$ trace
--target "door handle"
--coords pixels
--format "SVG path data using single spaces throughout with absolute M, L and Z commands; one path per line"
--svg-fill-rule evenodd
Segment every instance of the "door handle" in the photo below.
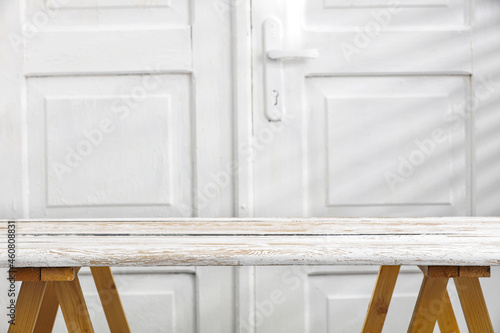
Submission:
M 269 58 L 274 60 L 295 59 L 314 59 L 319 57 L 319 51 L 316 49 L 307 49 L 305 50 L 272 50 L 267 52 L 267 54 Z
M 313 59 L 319 57 L 319 51 L 315 49 L 295 50 L 289 50 L 283 49 L 283 31 L 281 21 L 275 17 L 270 17 L 265 20 L 263 24 L 263 55 L 264 77 L 264 98 L 266 118 L 270 121 L 281 121 L 286 111 L 284 103 L 285 97 L 282 63 L 280 60 L 297 59 Z
M 277 49 L 282 49 L 282 26 L 280 21 L 276 17 L 272 17 L 265 20 L 263 24 L 263 46 L 264 52 L 263 56 L 264 74 L 264 90 L 265 109 L 266 115 L 269 121 L 281 121 L 285 111 L 283 103 L 284 101 L 283 76 L 282 65 L 280 61 L 275 61 L 268 58 L 268 52 Z

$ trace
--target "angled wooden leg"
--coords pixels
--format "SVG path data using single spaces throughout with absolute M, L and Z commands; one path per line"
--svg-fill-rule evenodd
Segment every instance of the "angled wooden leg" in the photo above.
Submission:
M 94 333 L 90 318 L 78 278 L 76 276 L 73 281 L 53 282 L 57 296 L 66 324 L 69 333 Z
M 442 310 L 439 314 L 438 319 L 438 323 L 441 333 L 460 333 L 460 331 L 456 319 L 448 292 L 446 290 L 443 299 Z
M 47 282 L 46 288 L 42 303 L 37 321 L 35 326 L 34 333 L 51 333 L 56 319 L 59 304 L 56 293 L 54 287 L 53 282 Z
M 383 327 L 397 279 L 400 270 L 400 266 L 381 266 L 378 275 L 376 284 L 365 320 L 362 332 L 365 333 L 378 333 L 382 332 Z
M 493 328 L 486 305 L 478 277 L 460 277 L 454 279 L 460 301 L 467 324 L 470 333 L 493 333 Z
M 73 281 L 80 268 L 78 267 L 61 267 L 59 268 L 40 268 L 40 279 L 47 281 L 47 285 L 39 315 L 33 333 L 51 333 L 56 319 L 59 306 L 59 302 L 57 296 L 53 283 L 53 281 Z
M 432 333 L 439 315 L 441 311 L 443 299 L 445 293 L 449 278 L 435 278 L 424 276 L 420 291 L 418 297 L 413 314 L 408 330 L 408 333 Z
M 16 314 L 15 325 L 9 325 L 8 333 L 29 333 L 33 332 L 42 302 L 47 283 L 42 281 L 24 281 L 21 286 L 16 304 Z
M 91 271 L 99 294 L 111 333 L 129 333 L 130 331 L 128 324 L 121 302 L 115 283 L 110 267 L 91 267 Z

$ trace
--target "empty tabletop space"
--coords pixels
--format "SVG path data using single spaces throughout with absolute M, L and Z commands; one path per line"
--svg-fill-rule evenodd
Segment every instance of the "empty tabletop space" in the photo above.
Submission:
M 15 267 L 134 266 L 207 265 L 211 266 L 268 265 L 490 265 L 500 265 L 500 218 L 468 217 L 464 218 L 448 217 L 444 218 L 264 218 L 254 219 L 232 218 L 195 218 L 116 220 L 34 220 L 0 221 L 0 230 L 3 234 L 0 250 L 2 257 L 7 258 L 7 231 L 15 235 Z M 7 267 L 7 260 L 1 260 L 0 267 Z

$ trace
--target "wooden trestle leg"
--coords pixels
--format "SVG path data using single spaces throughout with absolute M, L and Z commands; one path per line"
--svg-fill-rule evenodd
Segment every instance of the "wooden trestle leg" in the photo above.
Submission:
M 91 271 L 97 288 L 104 311 L 106 316 L 109 328 L 112 333 L 129 333 L 130 329 L 126 318 L 118 292 L 115 283 L 110 267 L 91 267 Z
M 376 284 L 365 320 L 362 332 L 365 333 L 378 333 L 382 332 L 383 327 L 397 279 L 400 270 L 400 266 L 381 266 L 378 275 Z
M 16 304 L 16 316 L 15 325 L 10 325 L 8 333 L 50 333 L 53 328 L 59 304 L 69 333 L 93 333 L 94 331 L 80 284 L 77 274 L 80 269 L 75 267 L 66 267 L 62 268 L 18 268 L 10 270 L 10 275 L 15 277 L 15 281 L 23 281 Z M 110 267 L 100 267 L 91 269 L 104 309 L 109 326 L 112 333 L 130 333 L 129 328 L 113 278 Z
M 424 276 L 413 314 L 409 324 L 408 333 L 432 333 L 437 322 L 442 333 L 456 333 L 460 332 L 447 289 L 449 278 L 453 278 L 456 286 L 462 308 L 466 319 L 469 332 L 474 333 L 493 333 L 492 325 L 478 278 L 490 276 L 490 267 L 478 266 L 420 266 Z M 378 333 L 382 332 L 383 327 L 396 282 L 400 266 L 381 266 L 376 284 L 368 310 L 362 333 Z

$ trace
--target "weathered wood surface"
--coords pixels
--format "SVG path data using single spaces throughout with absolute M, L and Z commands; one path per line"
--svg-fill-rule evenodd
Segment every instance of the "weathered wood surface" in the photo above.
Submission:
M 120 221 L 116 220 L 56 220 L 16 221 L 16 267 L 112 266 L 210 265 L 325 265 L 348 264 L 371 265 L 450 265 L 481 266 L 500 265 L 500 218 L 279 218 L 257 219 L 177 219 Z M 1 267 L 6 267 L 7 239 L 6 235 L 7 221 L 0 221 L 0 241 Z

